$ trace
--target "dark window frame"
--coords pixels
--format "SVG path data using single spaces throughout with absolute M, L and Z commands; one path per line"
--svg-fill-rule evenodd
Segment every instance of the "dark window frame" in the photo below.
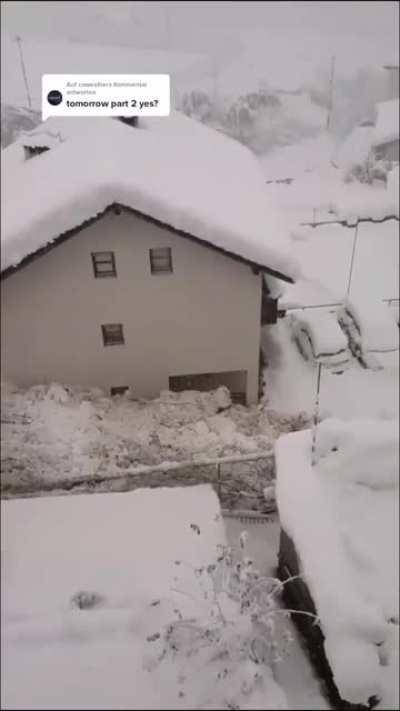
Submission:
M 102 324 L 101 327 L 103 340 L 103 344 L 105 347 L 119 345 L 125 345 L 125 340 L 123 330 L 123 324 L 119 323 L 110 323 L 106 324 Z M 111 335 L 113 331 L 115 335 Z
M 112 251 L 99 251 L 97 252 L 92 252 L 91 254 L 94 277 L 97 278 L 113 278 L 117 277 L 116 265 L 115 258 L 115 253 Z M 110 270 L 102 272 L 98 270 L 98 265 L 102 264 L 106 264 L 110 265 Z M 99 258 L 99 255 L 109 255 L 109 257 Z
M 173 273 L 172 252 L 172 247 L 160 247 L 158 248 L 151 248 L 149 251 L 150 265 L 151 275 L 165 274 L 169 274 Z

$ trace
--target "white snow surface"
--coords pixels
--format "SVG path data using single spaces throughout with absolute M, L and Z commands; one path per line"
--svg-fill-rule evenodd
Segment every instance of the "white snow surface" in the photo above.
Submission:
M 172 113 L 170 117 L 143 121 L 140 128 L 134 128 L 114 119 L 93 122 L 87 118 L 86 128 L 42 154 L 7 172 L 7 180 L 2 182 L 2 235 L 3 269 L 17 264 L 26 256 L 52 241 L 60 235 L 102 212 L 111 203 L 117 202 L 237 255 L 292 277 L 296 276 L 296 265 L 289 253 L 289 242 L 283 217 L 266 197 L 262 175 L 256 160 L 247 148 L 217 132 L 178 113 Z M 21 210 L 21 195 L 24 195 L 24 211 Z
M 311 467 L 311 430 L 281 436 L 276 445 L 277 469 L 277 499 L 282 526 L 295 543 L 304 577 L 315 603 L 325 638 L 325 649 L 338 687 L 343 698 L 356 703 L 366 703 L 371 695 L 378 694 L 382 697 L 381 709 L 398 709 L 398 681 L 395 676 L 399 656 L 393 644 L 394 619 L 398 622 L 399 596 L 398 587 L 399 565 L 398 542 L 398 422 L 331 422 L 320 424 L 317 433 L 317 464 Z M 386 653 L 388 666 L 381 666 L 379 656 Z M 381 652 L 376 644 L 384 644 Z
M 213 562 L 217 554 L 217 544 L 225 544 L 225 536 L 217 498 L 209 486 L 178 489 L 140 490 L 128 493 L 11 501 L 1 502 L 2 548 L 2 708 L 57 709 L 82 709 L 183 708 L 185 704 L 175 696 L 175 676 L 173 668 L 167 666 L 156 677 L 143 668 L 143 663 L 152 650 L 146 636 L 162 631 L 163 626 L 175 619 L 173 608 L 185 609 L 185 597 L 172 590 L 177 572 L 176 559 L 195 567 Z M 95 592 L 103 597 L 103 603 L 94 609 L 84 610 L 71 607 L 71 596 L 80 591 Z M 179 569 L 180 582 L 189 595 L 198 593 L 196 578 L 183 564 Z M 199 603 L 192 605 L 192 613 L 199 614 Z M 200 527 L 200 535 L 190 527 L 192 523 Z M 201 680 L 207 685 L 208 671 Z
M 399 106 L 399 97 L 388 101 L 377 103 L 377 117 L 372 140 L 374 147 L 395 140 L 399 140 L 400 123 Z

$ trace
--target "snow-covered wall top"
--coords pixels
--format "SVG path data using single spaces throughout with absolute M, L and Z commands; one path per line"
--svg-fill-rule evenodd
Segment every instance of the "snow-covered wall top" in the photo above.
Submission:
M 269 202 L 265 194 L 263 177 L 256 160 L 247 148 L 217 132 L 178 113 L 174 113 L 168 118 L 141 119 L 139 127 L 135 128 L 113 119 L 50 119 L 32 132 L 33 144 L 50 145 L 50 150 L 25 162 L 7 165 L 7 148 L 4 154 L 3 167 L 7 172 L 7 180 L 2 182 L 2 269 L 17 265 L 23 258 L 54 240 L 60 235 L 102 212 L 110 204 L 119 203 L 261 266 L 274 270 L 292 279 L 296 277 L 297 267 L 291 256 L 288 236 L 282 216 Z
M 331 419 L 323 422 L 317 429 L 316 466 L 311 466 L 311 430 L 282 436 L 276 444 L 277 474 L 277 499 L 282 526 L 294 542 L 301 563 L 301 571 L 313 597 L 325 639 L 324 647 L 342 698 L 355 703 L 366 703 L 371 695 L 383 696 L 382 708 L 398 708 L 385 703 L 385 694 L 391 693 L 392 681 L 396 686 L 397 676 L 388 677 L 389 668 L 381 665 L 379 654 L 385 655 L 399 612 L 398 490 L 399 483 L 398 460 L 399 432 L 396 420 L 359 420 L 347 422 Z

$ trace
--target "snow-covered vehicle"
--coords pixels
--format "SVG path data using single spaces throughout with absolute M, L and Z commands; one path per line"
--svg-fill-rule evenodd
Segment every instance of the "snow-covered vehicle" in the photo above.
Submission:
M 293 338 L 304 358 L 314 364 L 322 364 L 326 367 L 336 372 L 340 372 L 349 366 L 352 359 L 347 337 L 340 327 L 337 318 L 336 312 L 326 310 L 318 312 L 308 309 L 301 311 L 297 311 L 291 314 L 290 320 Z
M 382 302 L 370 300 L 347 300 L 338 313 L 338 319 L 341 327 L 346 334 L 352 354 L 357 358 L 364 368 L 381 369 L 384 365 L 387 354 L 394 353 L 398 358 L 399 340 L 399 333 L 395 312 Z

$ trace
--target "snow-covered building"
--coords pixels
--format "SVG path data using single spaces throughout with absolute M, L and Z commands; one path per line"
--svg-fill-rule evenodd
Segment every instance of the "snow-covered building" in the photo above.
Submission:
M 262 174 L 253 155 L 240 144 L 177 113 L 165 119 L 141 119 L 134 126 L 115 119 L 50 119 L 19 139 L 20 153 L 15 144 L 5 151 L 2 163 L 8 179 L 2 182 L 2 360 L 5 378 L 22 385 L 53 381 L 98 386 L 117 392 L 129 386 L 138 397 L 156 396 L 160 390 L 208 389 L 225 384 L 241 401 L 256 402 L 259 390 L 260 318 L 265 273 L 292 282 L 297 273 L 280 215 L 266 199 Z

